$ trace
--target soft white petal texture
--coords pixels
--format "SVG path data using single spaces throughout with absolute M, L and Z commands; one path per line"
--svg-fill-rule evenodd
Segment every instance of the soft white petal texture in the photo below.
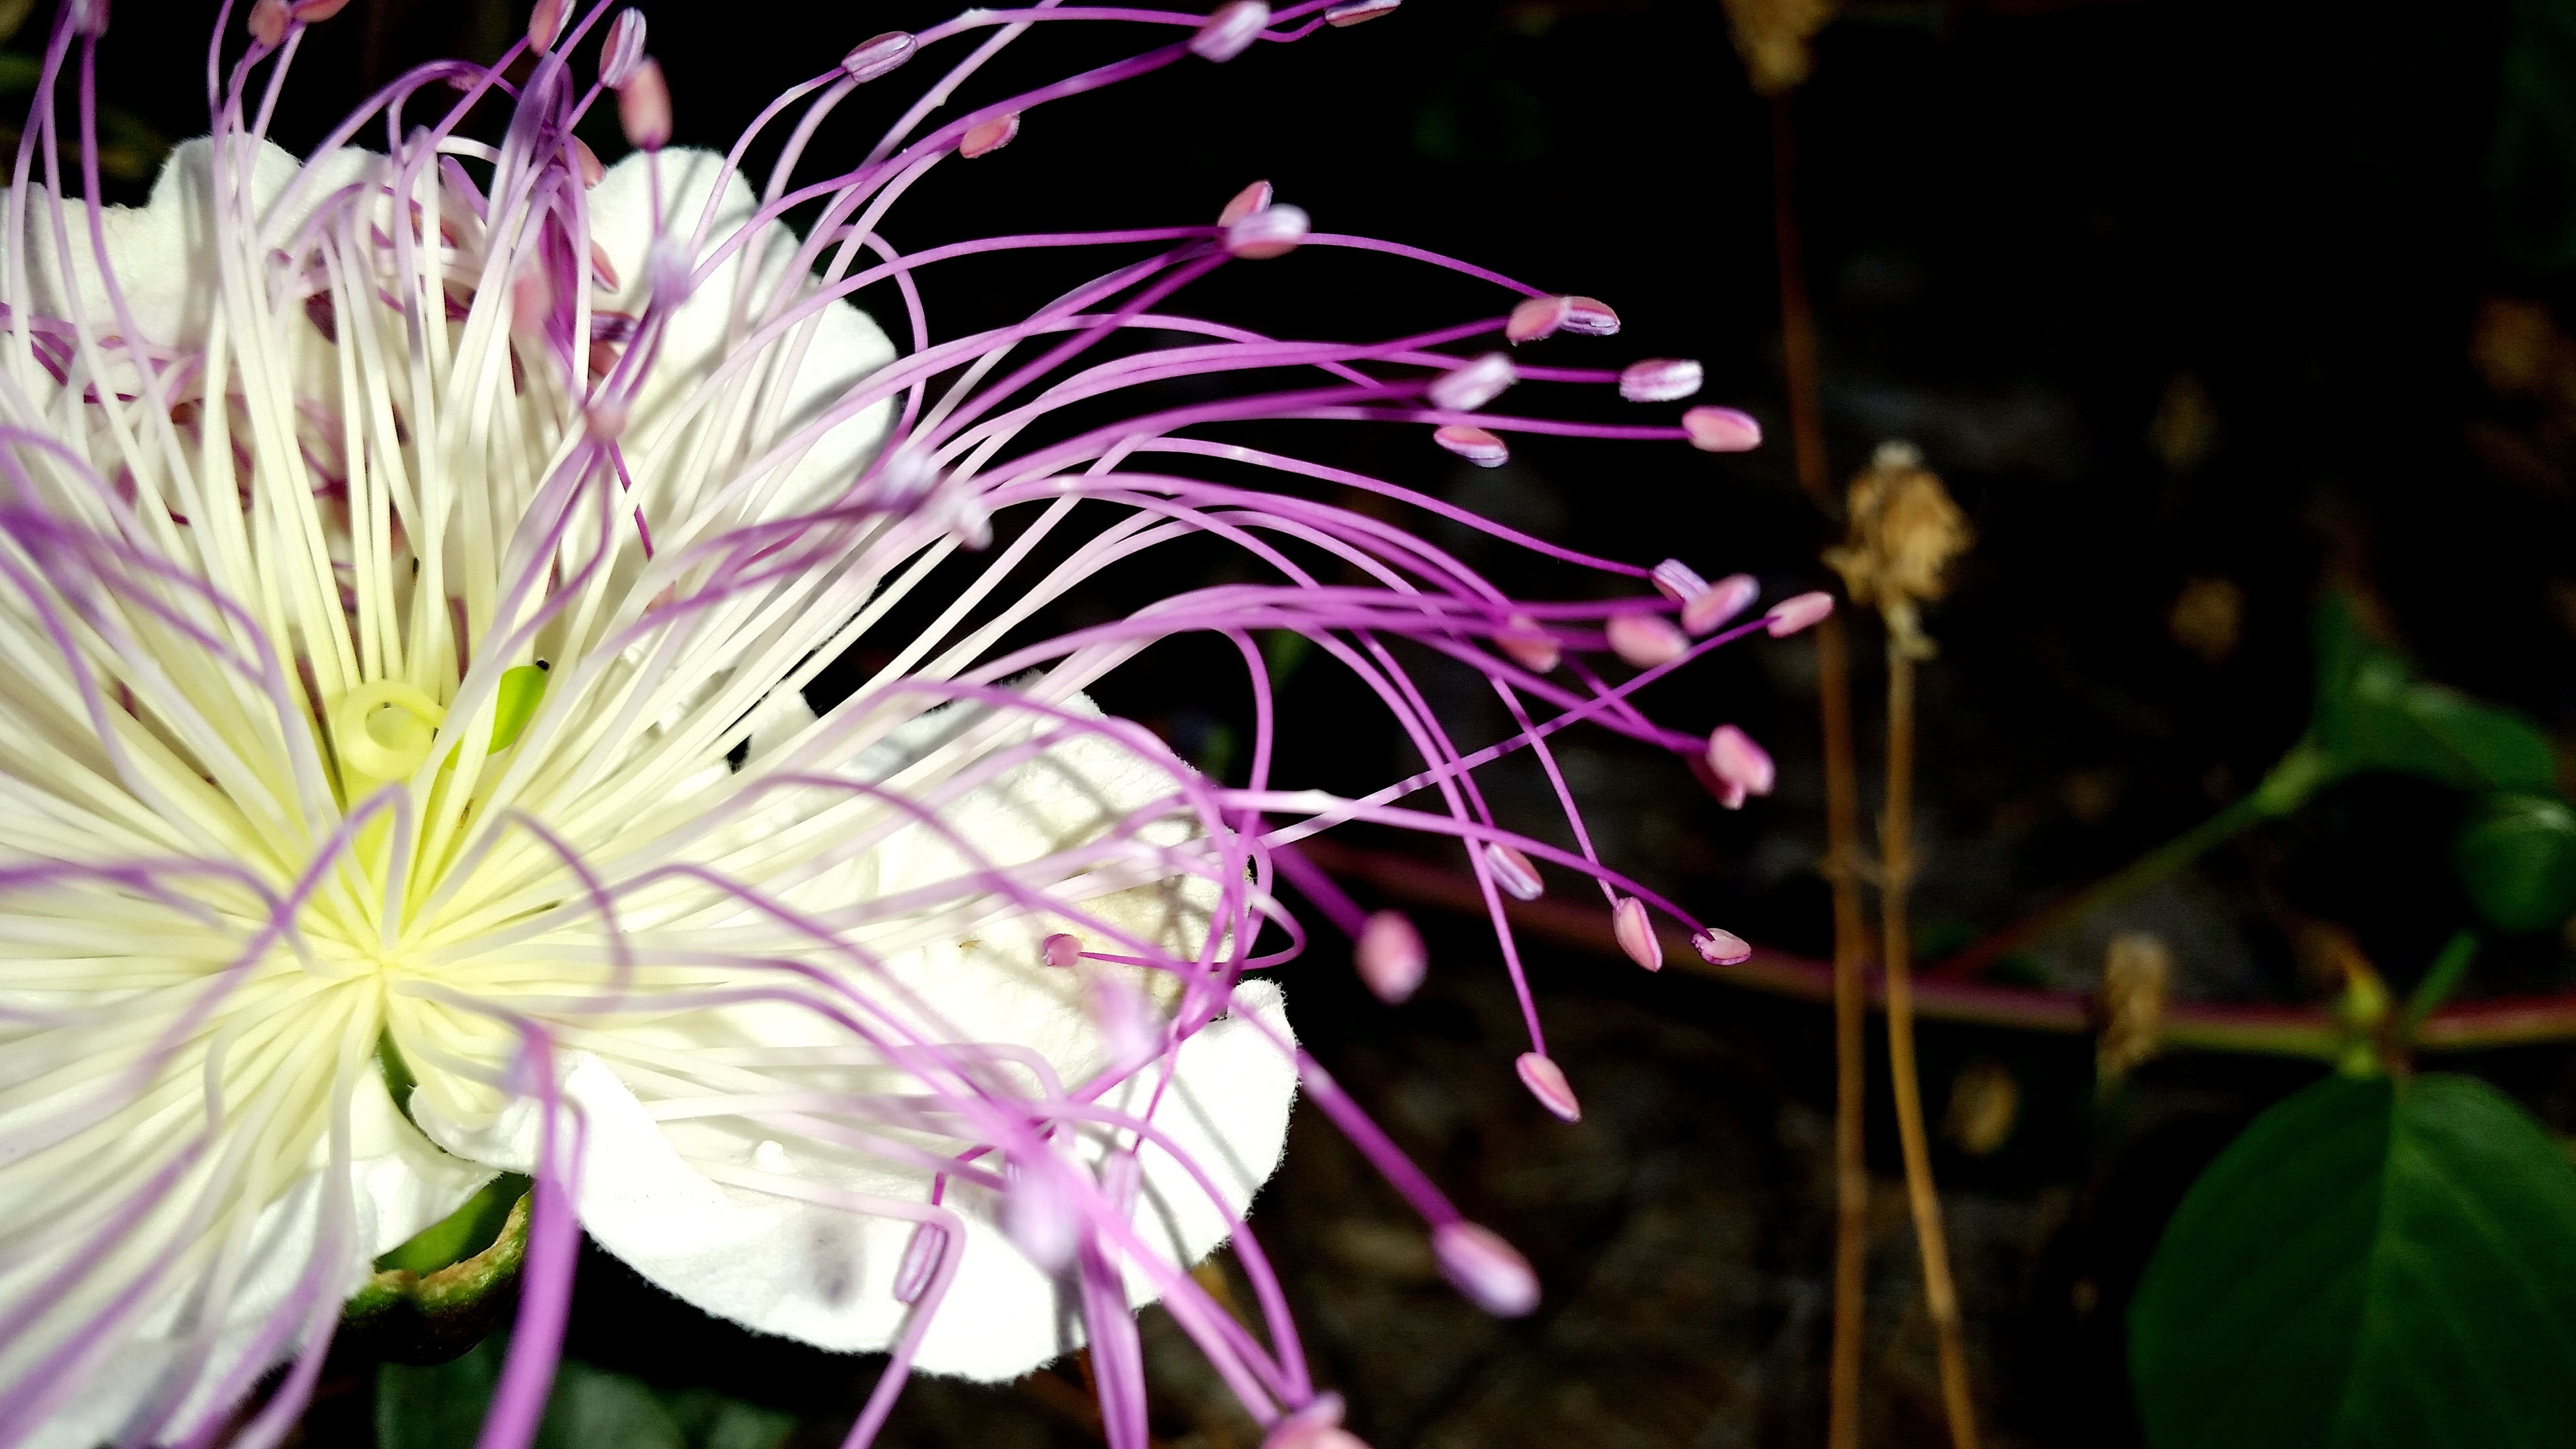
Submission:
M 910 1309 L 893 1299 L 893 1279 L 913 1229 L 909 1220 L 869 1216 L 713 1181 L 701 1164 L 747 1169 L 905 1201 L 927 1201 L 930 1175 L 816 1146 L 789 1147 L 758 1129 L 721 1120 L 663 1123 L 610 1066 L 585 1054 L 566 1062 L 562 1099 L 579 1114 L 586 1139 L 576 1209 L 590 1235 L 649 1280 L 713 1315 L 834 1350 L 884 1349 L 901 1332 Z M 1247 982 L 1236 991 L 1235 1010 L 1182 1044 L 1176 1074 L 1153 1121 L 1212 1178 L 1226 1199 L 1221 1209 L 1162 1149 L 1143 1151 L 1144 1187 L 1135 1225 L 1145 1246 L 1168 1263 L 1192 1265 L 1218 1246 L 1280 1160 L 1295 1087 L 1294 1065 L 1241 1014 L 1256 1013 L 1284 1038 L 1288 1032 L 1279 990 L 1268 982 Z M 954 1284 L 922 1344 L 917 1364 L 925 1371 L 994 1382 L 1013 1378 L 1082 1344 L 1078 1300 L 1069 1281 L 1043 1274 L 995 1226 L 996 1204 L 983 1189 L 953 1187 L 947 1202 L 966 1222 L 966 1244 Z M 539 1111 L 524 1099 L 485 1130 L 450 1145 L 484 1160 L 526 1170 L 538 1154 Z M 1140 1110 L 1152 1084 L 1141 1077 L 1108 1094 L 1108 1105 Z M 1140 1306 L 1157 1295 L 1144 1273 L 1129 1268 L 1129 1299 Z M 1101 1160 L 1103 1136 L 1086 1130 L 1076 1156 L 1088 1165 Z
M 561 1028 L 560 1038 L 582 1050 L 561 1064 L 562 1094 L 581 1119 L 585 1148 L 576 1212 L 594 1238 L 656 1284 L 715 1315 L 838 1351 L 888 1347 L 908 1315 L 891 1290 L 913 1223 L 741 1185 L 747 1171 L 913 1204 L 929 1201 L 931 1172 L 799 1129 L 794 1115 L 704 1108 L 713 1082 L 756 1069 L 784 1087 L 861 1093 L 920 1090 L 833 1020 L 793 1001 L 763 1001 Z M 1208 880 L 1152 861 L 1104 868 L 1054 893 L 1088 920 L 991 902 L 938 937 L 885 955 L 885 980 L 854 973 L 835 978 L 914 1022 L 923 1040 L 971 1042 L 1039 1057 L 1056 1084 L 1076 1088 L 1112 1065 L 1110 1047 L 1084 1007 L 1087 980 L 1105 974 L 1141 984 L 1168 1009 L 1179 990 L 1171 975 L 1086 961 L 1078 970 L 1044 966 L 1038 943 L 1060 929 L 1109 954 L 1133 954 L 1137 941 L 1187 957 L 1204 944 L 1218 893 Z M 1277 987 L 1253 981 L 1237 988 L 1234 1012 L 1188 1039 L 1152 1120 L 1219 1187 L 1220 1207 L 1163 1148 L 1148 1147 L 1137 1229 L 1153 1255 L 1186 1268 L 1215 1247 L 1278 1163 L 1295 1086 L 1294 1064 L 1240 1013 L 1253 1012 L 1288 1040 Z M 1176 789 L 1171 772 L 1086 728 L 943 805 L 938 820 L 992 867 L 1020 866 L 1097 840 Z M 1011 1378 L 1079 1344 L 1079 1310 L 1068 1286 L 1033 1266 L 996 1226 L 997 1206 L 981 1188 L 952 1186 L 946 1203 L 969 1224 L 958 1279 L 920 1349 L 922 1369 L 990 1380 Z M 976 864 L 928 824 L 915 823 L 783 893 L 809 911 L 918 891 L 972 897 Z M 958 705 L 913 719 L 852 761 L 857 776 L 899 782 L 961 750 L 972 760 L 1064 728 L 1052 718 Z M 453 1152 L 506 1170 L 531 1171 L 539 1151 L 540 1110 L 522 1097 L 490 1116 L 459 1121 L 425 1093 L 413 1100 L 424 1129 Z M 706 844 L 719 857 L 792 832 L 843 801 L 836 793 L 800 790 Z M 1125 834 L 1176 851 L 1193 845 L 1192 822 L 1177 815 Z M 1107 1092 L 1103 1106 L 1141 1113 L 1152 1099 L 1153 1068 Z M 1077 1156 L 1096 1165 L 1110 1136 L 1084 1127 Z M 1131 1262 L 1127 1286 L 1140 1304 L 1158 1291 Z M 1102 717 L 1078 694 L 1061 706 L 1080 725 Z M 775 976 L 745 971 L 731 985 L 776 987 Z M 1005 1069 L 1027 1091 L 1041 1086 L 1025 1065 Z
M 495 1170 L 443 1153 L 397 1113 L 379 1076 L 362 1077 L 351 1100 L 351 1235 L 332 1275 L 334 1296 L 344 1298 L 366 1283 L 373 1259 L 452 1213 L 495 1176 Z M 312 1167 L 260 1213 L 251 1232 L 250 1268 L 228 1296 L 205 1369 L 160 1439 L 181 1439 L 230 1405 L 211 1401 L 210 1390 L 238 1366 L 266 1318 L 286 1300 L 323 1241 L 329 1154 L 324 1143 Z M 142 1317 L 136 1331 L 103 1357 L 27 1443 L 28 1449 L 88 1449 L 116 1438 L 166 1390 L 170 1373 L 198 1347 L 187 1335 L 196 1325 L 183 1321 L 195 1295 L 171 1295 Z M 270 1358 L 290 1355 L 303 1346 L 292 1340 Z

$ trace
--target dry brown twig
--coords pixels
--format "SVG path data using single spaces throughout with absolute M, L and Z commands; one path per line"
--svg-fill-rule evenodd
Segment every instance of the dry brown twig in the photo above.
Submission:
M 1864 1148 L 1866 998 L 1863 974 L 1867 930 L 1860 897 L 1859 805 L 1851 720 L 1847 631 L 1838 614 L 1811 630 L 1815 640 L 1827 803 L 1828 853 L 1825 870 L 1833 898 L 1833 988 L 1836 1066 L 1836 1218 L 1829 1407 L 1829 1449 L 1858 1449 L 1869 1179 Z M 1772 101 L 1773 203 L 1786 389 L 1790 405 L 1794 458 L 1801 485 L 1822 511 L 1836 507 L 1825 452 L 1814 320 L 1806 293 L 1797 220 L 1792 94 L 1811 69 L 1810 39 L 1830 16 L 1831 0 L 1725 0 L 1734 37 L 1753 87 Z
M 1936 651 L 1921 626 L 1919 605 L 1945 592 L 1947 568 L 1971 541 L 1964 517 L 1911 444 L 1882 443 L 1871 466 L 1856 477 L 1848 494 L 1849 533 L 1843 547 L 1827 551 L 1824 560 L 1841 574 L 1854 601 L 1876 607 L 1887 625 L 1888 737 L 1880 864 L 1881 920 L 1891 1066 L 1908 1195 L 1924 1272 L 1926 1301 L 1935 1330 L 1943 1397 L 1954 1449 L 1974 1449 L 1978 1436 L 1960 1335 L 1959 1310 L 1929 1157 L 1913 1028 L 1908 890 L 1918 867 L 1911 840 L 1915 667 Z

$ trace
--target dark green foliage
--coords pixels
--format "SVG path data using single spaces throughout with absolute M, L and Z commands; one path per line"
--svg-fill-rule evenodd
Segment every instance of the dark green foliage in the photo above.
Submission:
M 777 1449 L 795 1426 L 788 1415 L 699 1389 L 665 1395 L 636 1379 L 571 1360 L 560 1365 L 533 1449 Z M 433 1367 L 386 1366 L 379 1371 L 377 1394 L 378 1449 L 473 1449 L 508 1350 L 507 1335 L 495 1335 L 456 1361 Z
M 2146 1271 L 2131 1313 L 2130 1369 L 2151 1449 L 2361 1449 L 2515 1449 L 2576 1443 L 2576 1170 L 2544 1130 L 2511 1101 L 2471 1078 L 2434 1074 L 2405 1081 L 2332 1077 L 2267 1110 L 2206 1170 L 2177 1211 Z
M 2455 859 L 2460 876 L 2480 914 L 2504 931 L 2526 933 L 2551 929 L 2576 912 L 2576 810 L 2554 796 L 2499 794 L 2478 802 L 2455 842 Z

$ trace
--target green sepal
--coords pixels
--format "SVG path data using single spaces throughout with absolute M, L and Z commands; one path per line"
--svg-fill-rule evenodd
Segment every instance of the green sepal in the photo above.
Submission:
M 472 1348 L 498 1325 L 511 1305 L 525 1251 L 530 1200 L 528 1179 L 509 1173 L 489 1184 L 459 1210 L 376 1260 L 377 1273 L 344 1306 L 339 1337 L 363 1351 L 394 1363 L 444 1363 Z

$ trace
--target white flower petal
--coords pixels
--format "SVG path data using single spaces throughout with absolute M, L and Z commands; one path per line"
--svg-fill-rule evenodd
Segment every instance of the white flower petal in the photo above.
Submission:
M 901 1332 L 911 1309 L 893 1299 L 893 1280 L 913 1228 L 907 1219 L 865 1216 L 714 1181 L 701 1163 L 774 1171 L 783 1163 L 799 1176 L 848 1191 L 927 1202 L 929 1174 L 821 1148 L 780 1143 L 773 1127 L 692 1122 L 684 1155 L 673 1133 L 605 1062 L 585 1054 L 565 1062 L 562 1099 L 578 1115 L 585 1144 L 576 1207 L 590 1236 L 651 1281 L 712 1315 L 832 1350 L 885 1349 Z M 1155 1123 L 1217 1183 L 1226 1200 L 1218 1207 L 1166 1151 L 1148 1148 L 1136 1228 L 1146 1247 L 1176 1266 L 1193 1265 L 1220 1244 L 1280 1158 L 1295 1087 L 1294 1065 L 1240 1013 L 1255 1013 L 1284 1038 L 1288 1029 L 1277 986 L 1256 980 L 1238 988 L 1235 1011 L 1184 1042 Z M 947 1205 L 967 1223 L 963 1257 L 916 1360 L 923 1371 L 997 1382 L 1015 1377 L 1081 1344 L 1078 1304 L 1069 1283 L 1041 1273 L 1001 1233 L 990 1193 L 952 1186 Z M 539 1151 L 539 1113 L 524 1098 L 478 1133 L 426 1125 L 455 1151 L 525 1171 Z M 1141 1305 L 1157 1296 L 1146 1274 L 1129 1267 L 1130 1301 Z M 1113 1105 L 1141 1105 L 1151 1085 L 1140 1080 L 1111 1095 Z M 1095 1165 L 1102 1157 L 1102 1134 L 1085 1130 L 1077 1156 Z

